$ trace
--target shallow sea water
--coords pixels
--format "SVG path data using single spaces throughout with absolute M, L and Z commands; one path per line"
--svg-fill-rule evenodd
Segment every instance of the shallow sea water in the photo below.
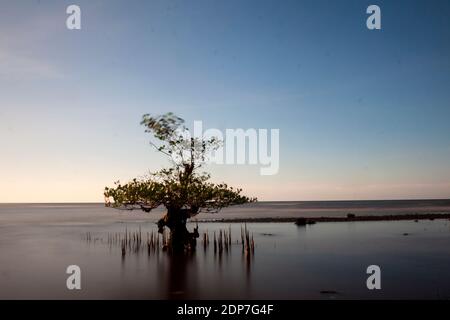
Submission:
M 0 212 L 0 299 L 239 299 L 450 299 L 450 221 L 442 220 L 321 223 L 298 228 L 294 223 L 246 223 L 247 228 L 253 236 L 255 244 L 254 254 L 243 252 L 240 242 L 242 223 L 199 223 L 200 236 L 207 231 L 211 242 L 205 247 L 200 237 L 196 252 L 189 255 L 173 256 L 162 250 L 149 250 L 144 245 L 138 250 L 127 250 L 124 257 L 120 246 L 108 244 L 108 235 L 141 230 L 144 240 L 147 233 L 156 232 L 155 220 L 159 217 L 125 212 L 94 210 L 91 206 L 40 207 L 26 210 L 8 207 Z M 68 265 L 78 265 L 81 269 L 81 290 L 67 290 L 66 285 L 66 269 Z M 214 252 L 213 233 L 231 229 L 233 243 L 228 250 Z M 366 268 L 370 265 L 378 265 L 381 269 L 381 290 L 368 290 L 366 286 L 367 275 Z M 189 223 L 189 229 L 193 228 L 196 223 Z

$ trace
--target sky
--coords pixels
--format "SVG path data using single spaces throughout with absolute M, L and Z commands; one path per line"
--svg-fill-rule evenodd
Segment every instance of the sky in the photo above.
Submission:
M 205 128 L 280 129 L 280 166 L 277 175 L 261 176 L 259 165 L 212 165 L 207 168 L 214 180 L 243 188 L 245 194 L 263 200 L 320 200 L 450 198 L 450 1 L 287 1 L 238 1 L 234 0 L 164 1 L 0 1 L 0 202 L 102 202 L 104 188 L 117 180 L 125 181 L 169 165 L 168 161 L 149 147 L 150 137 L 139 124 L 143 113 L 160 114 L 172 111 L 190 123 L 201 119 Z M 376 3 L 381 9 L 381 31 L 366 28 L 367 7 Z M 81 7 L 81 30 L 68 30 L 66 9 L 72 3 Z

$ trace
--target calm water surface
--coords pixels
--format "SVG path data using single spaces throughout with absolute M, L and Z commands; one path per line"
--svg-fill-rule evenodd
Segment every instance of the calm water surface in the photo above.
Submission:
M 205 248 L 199 239 L 196 254 L 172 257 L 162 250 L 149 253 L 145 247 L 137 251 L 127 251 L 123 258 L 120 246 L 108 245 L 108 234 L 141 230 L 142 234 L 156 231 L 155 220 L 160 216 L 101 209 L 95 206 L 4 206 L 0 207 L 0 299 L 36 298 L 77 299 L 216 299 L 221 298 L 250 299 L 359 299 L 450 298 L 450 220 L 423 221 L 329 223 L 298 227 L 291 223 L 251 223 L 246 226 L 254 236 L 255 246 L 254 255 L 244 255 L 239 241 L 242 224 L 216 223 L 199 223 L 200 233 L 208 232 L 211 238 L 214 231 L 227 230 L 231 227 L 233 244 L 229 250 L 215 253 L 212 244 Z M 73 264 L 80 265 L 82 272 L 82 291 L 70 291 L 66 289 L 66 267 Z M 366 267 L 373 264 L 380 265 L 382 273 L 382 291 L 369 291 L 366 287 Z M 91 241 L 86 240 L 86 234 L 91 234 Z

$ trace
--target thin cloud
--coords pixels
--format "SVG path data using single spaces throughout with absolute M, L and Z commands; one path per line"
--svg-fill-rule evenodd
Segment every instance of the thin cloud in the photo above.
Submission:
M 63 74 L 53 65 L 47 62 L 31 56 L 22 55 L 16 52 L 8 51 L 0 48 L 0 77 L 8 79 L 18 79 L 22 80 L 29 79 L 58 79 L 63 78 Z
M 51 11 L 44 14 L 41 11 L 34 15 L 26 15 L 8 23 L 4 20 L 0 22 L 0 78 L 8 80 L 28 80 L 51 79 L 59 79 L 63 77 L 63 73 L 53 62 L 48 60 L 44 55 L 46 44 L 55 39 L 64 28 L 63 21 L 60 29 L 55 27 L 60 21 L 59 17 L 56 13 Z M 19 8 L 11 9 L 9 14 L 15 14 Z

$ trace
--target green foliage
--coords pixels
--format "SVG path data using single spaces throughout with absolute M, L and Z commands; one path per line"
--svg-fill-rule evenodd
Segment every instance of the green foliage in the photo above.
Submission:
M 202 140 L 183 134 L 188 130 L 184 125 L 184 120 L 170 113 L 161 116 L 153 117 L 149 115 L 144 115 L 141 124 L 146 127 L 146 131 L 152 134 L 157 139 L 157 143 L 151 142 L 157 151 L 167 155 L 172 162 L 172 166 L 155 173 L 144 179 L 135 179 L 128 183 L 123 185 L 117 182 L 114 188 L 105 188 L 105 199 L 106 205 L 118 208 L 135 209 L 139 208 L 147 212 L 163 204 L 168 209 L 188 209 L 191 217 L 203 210 L 209 212 L 216 212 L 224 207 L 256 201 L 256 198 L 251 198 L 241 195 L 242 189 L 236 189 L 225 184 L 215 184 L 208 181 L 210 177 L 208 174 L 196 172 L 204 163 L 207 152 L 217 149 L 220 145 L 220 141 L 214 137 L 207 140 Z
M 106 187 L 104 192 L 106 205 L 116 207 L 122 207 L 126 209 L 132 209 L 139 207 L 145 211 L 149 211 L 157 207 L 161 204 L 165 194 L 165 189 L 163 184 L 150 180 L 142 181 L 134 179 L 130 182 L 123 185 L 118 182 L 115 183 L 115 188 L 110 188 Z M 113 203 L 110 202 L 112 198 Z
M 175 168 L 180 167 L 184 167 L 187 165 L 193 165 L 195 169 L 201 167 L 205 160 L 205 155 L 209 152 L 216 149 L 221 145 L 221 141 L 215 137 L 206 140 L 202 140 L 191 136 L 186 126 L 184 126 L 184 120 L 170 112 L 160 116 L 153 117 L 148 114 L 144 115 L 140 125 L 147 127 L 145 131 L 152 134 L 157 141 L 155 142 L 151 141 L 152 146 L 158 151 L 168 156 Z

